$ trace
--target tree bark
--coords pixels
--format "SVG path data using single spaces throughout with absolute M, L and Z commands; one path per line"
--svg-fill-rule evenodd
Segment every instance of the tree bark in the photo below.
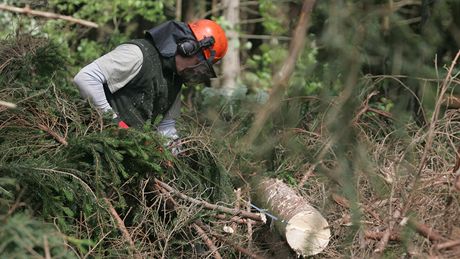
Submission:
M 229 45 L 226 56 L 222 61 L 222 68 L 223 76 L 222 89 L 223 93 L 227 96 L 231 96 L 235 91 L 237 87 L 237 82 L 239 74 L 240 69 L 239 46 L 239 40 L 237 26 L 240 20 L 239 15 L 239 0 L 223 0 L 224 11 L 224 15 L 225 19 L 228 23 L 230 29 L 226 29 L 226 35 L 228 39 Z
M 252 196 L 257 205 L 269 211 L 266 211 L 276 217 L 275 222 L 275 227 L 286 240 L 290 247 L 298 254 L 304 256 L 309 256 L 317 254 L 324 250 L 328 243 L 330 238 L 330 231 L 328 223 L 319 212 L 287 185 L 280 180 L 263 178 L 257 178 L 252 182 L 253 192 Z

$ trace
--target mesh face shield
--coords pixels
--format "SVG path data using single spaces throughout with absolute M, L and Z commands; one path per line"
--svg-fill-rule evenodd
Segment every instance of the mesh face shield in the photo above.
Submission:
M 198 56 L 199 60 L 199 63 L 195 65 L 186 68 L 180 72 L 179 71 L 179 75 L 184 81 L 184 83 L 189 84 L 197 84 L 202 83 L 209 82 L 210 78 L 215 78 L 217 77 L 215 72 L 212 66 L 212 61 L 211 63 L 210 59 L 206 60 L 201 52 Z
M 186 68 L 180 72 L 179 71 L 179 75 L 184 81 L 184 83 L 189 84 L 196 84 L 208 82 L 211 78 L 216 77 L 211 65 L 205 60 L 206 61 L 201 61 L 197 64 Z

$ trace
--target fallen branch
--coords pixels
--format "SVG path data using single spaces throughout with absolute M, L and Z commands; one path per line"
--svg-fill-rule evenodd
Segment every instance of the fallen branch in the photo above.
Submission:
M 220 205 L 212 204 L 206 201 L 196 199 L 188 196 L 182 193 L 165 183 L 157 179 L 154 179 L 155 183 L 156 183 L 160 186 L 173 194 L 178 197 L 194 204 L 200 205 L 207 209 L 220 211 L 226 213 L 233 215 L 251 219 L 262 222 L 266 222 L 265 215 L 258 213 L 253 213 L 242 210 L 239 210 L 226 207 Z
M 259 259 L 263 259 L 266 257 L 263 257 L 254 253 L 249 250 L 231 242 L 223 237 L 218 235 L 213 235 L 217 238 L 223 242 L 231 246 L 238 251 L 250 257 L 250 258 Z
M 12 6 L 4 4 L 0 4 L 0 10 L 3 10 L 17 13 L 29 15 L 42 17 L 52 19 L 58 19 L 67 21 L 85 26 L 94 28 L 98 28 L 98 25 L 96 23 L 72 17 L 49 12 L 40 11 L 31 9 L 30 6 L 26 5 L 26 7 L 22 8 Z
M 370 107 L 369 106 L 369 102 L 372 97 L 378 94 L 378 93 L 379 92 L 375 91 L 371 93 L 367 96 L 367 97 L 360 109 L 357 113 L 352 121 L 353 124 L 357 124 L 361 116 L 368 111 Z
M 389 119 L 393 119 L 393 117 L 391 113 L 384 111 L 371 107 L 370 108 L 369 106 L 368 111 L 373 112 L 382 116 L 389 118 Z
M 221 220 L 226 220 L 232 222 L 234 222 L 240 224 L 250 224 L 252 227 L 252 225 L 258 223 L 246 218 L 241 218 L 237 216 L 232 216 L 234 217 L 229 218 L 224 214 L 218 214 L 214 216 L 214 217 Z
M 13 109 L 17 107 L 17 105 L 13 103 L 4 101 L 0 101 L 0 106 L 3 106 L 10 109 Z
M 196 223 L 192 223 L 192 225 L 195 230 L 199 235 L 208 247 L 213 255 L 214 255 L 214 258 L 219 259 L 223 259 L 218 251 L 218 249 L 213 242 L 208 236 L 204 230 L 197 224 Z
M 207 227 L 200 221 L 193 223 L 192 225 L 211 251 L 216 251 L 214 252 L 218 254 L 213 255 L 217 258 L 221 257 L 220 256 L 213 242 L 209 238 L 204 230 L 205 228 L 210 232 L 209 227 Z M 232 243 L 228 242 L 228 240 L 222 240 L 220 237 L 213 233 L 210 233 L 214 236 L 218 238 L 222 241 L 230 245 L 235 249 L 242 253 L 254 258 L 262 259 L 263 257 L 254 254 L 247 249 L 241 247 Z M 167 198 L 173 205 L 178 206 L 178 203 L 171 197 L 166 188 L 160 185 L 158 181 L 155 184 L 156 189 L 162 194 L 167 196 Z M 236 216 L 232 216 L 229 220 L 240 224 L 246 224 L 252 227 L 252 224 L 258 223 L 250 219 L 244 218 L 240 218 Z M 224 214 L 218 214 L 214 216 L 219 219 L 226 220 L 229 218 Z
M 251 251 L 229 241 L 229 240 L 222 236 L 218 234 L 212 232 L 209 227 L 210 226 L 207 226 L 200 221 L 198 221 L 195 223 L 203 228 L 204 228 L 209 230 L 209 233 L 221 241 L 231 246 L 238 251 L 252 258 L 259 259 L 263 259 L 265 258 L 252 252 Z
M 248 249 L 252 249 L 253 231 L 252 224 L 256 223 L 248 218 L 246 226 L 247 224 L 248 242 Z M 246 203 L 246 210 L 249 212 L 251 209 L 251 202 L 250 193 L 248 193 L 248 200 Z
M 68 144 L 68 142 L 61 136 L 57 133 L 52 130 L 51 129 L 51 128 L 42 124 L 38 124 L 38 128 L 46 132 L 50 135 L 57 141 L 61 144 L 65 146 L 69 145 Z
M 316 0 L 303 0 L 302 8 L 301 8 L 297 25 L 293 32 L 292 40 L 290 41 L 288 58 L 286 58 L 281 66 L 273 76 L 272 90 L 268 101 L 260 109 L 243 142 L 251 146 L 261 131 L 265 123 L 280 106 L 285 91 L 288 87 L 290 79 L 294 71 L 295 65 L 304 47 L 307 36 L 307 31 L 310 24 L 309 22 Z
M 417 233 L 433 242 L 437 242 L 442 241 L 447 239 L 445 238 L 435 230 L 424 224 L 417 222 L 411 219 L 407 222 L 409 222 L 409 226 L 413 228 Z M 350 207 L 349 201 L 345 198 L 336 194 L 332 194 L 332 197 L 335 202 L 341 206 L 349 209 Z M 370 214 L 375 218 L 379 220 L 380 220 L 380 217 L 374 212 L 372 210 L 365 207 L 364 210 L 365 211 Z M 368 238 L 376 239 L 380 240 L 383 237 L 375 238 L 370 237 Z M 395 234 L 394 233 L 390 233 L 390 236 Z M 391 237 L 390 240 L 392 240 Z
M 396 225 L 397 220 L 399 219 L 401 215 L 401 211 L 398 209 L 396 209 L 393 214 L 393 216 L 389 223 L 389 226 L 385 231 L 382 237 L 377 245 L 377 247 L 374 251 L 374 256 L 376 257 L 380 257 L 385 249 L 387 245 L 390 240 L 391 235 L 393 232 Z
M 141 258 L 141 256 L 135 252 L 136 250 L 135 245 L 123 221 L 114 208 L 111 203 L 107 198 L 103 198 L 105 202 L 108 207 L 110 213 L 114 219 L 119 229 L 122 233 L 123 237 L 130 247 L 130 249 L 134 254 L 134 258 Z
M 460 245 L 460 240 L 451 240 L 453 241 L 449 241 L 435 245 L 434 248 L 438 250 L 447 249 L 449 249 L 453 247 L 458 246 Z
M 234 208 L 237 210 L 240 210 L 241 193 L 241 189 L 239 188 L 234 191 L 235 193 L 235 200 L 236 200 Z M 231 227 L 235 232 L 237 229 L 237 223 L 234 221 L 232 221 Z M 238 219 L 238 216 L 233 216 L 232 219 Z
M 384 232 L 366 231 L 364 231 L 364 236 L 369 239 L 377 240 L 381 240 L 384 236 L 387 233 L 385 232 Z M 394 232 L 392 233 L 390 233 L 389 240 L 394 241 L 400 241 L 400 236 L 398 233 Z
M 412 220 L 409 220 L 409 226 L 412 226 L 416 231 L 416 232 L 433 242 L 437 242 L 447 240 L 443 236 L 436 231 L 426 225 L 422 224 L 423 223 L 416 222 Z
M 44 245 L 45 259 L 51 259 L 51 257 L 50 248 L 48 243 L 47 236 L 45 235 L 43 236 L 44 240 Z
M 460 191 L 460 147 L 458 147 L 456 151 L 456 160 L 455 165 L 452 171 L 455 177 L 455 180 L 453 184 L 454 188 L 456 191 Z
M 449 68 L 448 72 L 439 89 L 437 93 L 437 100 L 435 104 L 434 112 L 432 114 L 431 120 L 429 126 L 426 140 L 424 148 L 418 169 L 415 176 L 414 181 L 418 181 L 423 170 L 427 164 L 429 150 L 432 149 L 434 137 L 436 133 L 435 128 L 438 120 L 438 116 L 440 112 L 442 101 L 447 91 L 453 80 L 457 75 L 452 76 L 456 63 L 460 56 L 460 51 L 458 51 Z M 412 184 L 414 185 L 417 183 L 415 182 Z M 415 189 L 413 185 L 412 188 Z
M 333 199 L 336 203 L 345 208 L 350 209 L 350 202 L 345 198 L 341 196 L 334 193 L 333 192 L 332 197 Z M 361 206 L 360 208 L 375 218 L 376 220 L 381 221 L 379 215 L 369 208 L 368 208 L 365 206 Z

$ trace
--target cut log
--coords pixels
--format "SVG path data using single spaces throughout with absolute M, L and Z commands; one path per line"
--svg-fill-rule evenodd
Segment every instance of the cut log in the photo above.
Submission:
M 329 243 L 330 235 L 330 231 L 328 223 L 321 214 L 304 199 L 300 196 L 291 188 L 280 180 L 263 178 L 257 178 L 251 183 L 253 192 L 252 196 L 255 204 L 264 209 L 275 217 L 275 227 L 286 240 L 288 244 L 298 255 L 309 256 L 317 254 L 324 250 Z

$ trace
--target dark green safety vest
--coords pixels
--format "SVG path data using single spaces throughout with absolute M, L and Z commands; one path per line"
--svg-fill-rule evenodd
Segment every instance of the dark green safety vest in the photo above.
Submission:
M 140 128 L 148 120 L 154 120 L 160 114 L 165 114 L 173 104 L 182 86 L 182 82 L 176 71 L 174 57 L 168 58 L 164 58 L 159 55 L 158 51 L 150 41 L 146 39 L 137 39 L 126 42 L 129 44 L 134 44 L 141 48 L 143 56 L 143 62 L 140 70 L 137 75 L 119 90 L 112 94 L 106 84 L 104 87 L 105 94 L 110 105 L 123 121 L 127 123 L 130 127 L 135 127 Z

